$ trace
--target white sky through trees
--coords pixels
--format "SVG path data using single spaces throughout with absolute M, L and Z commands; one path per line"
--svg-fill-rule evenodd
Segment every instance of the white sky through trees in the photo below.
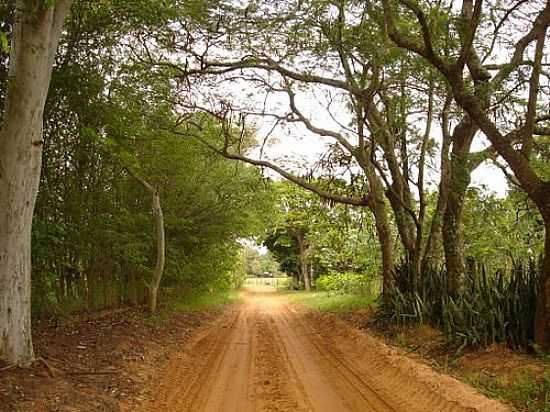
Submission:
M 260 144 L 269 133 L 269 137 L 263 149 L 263 156 L 295 171 L 306 173 L 309 166 L 315 163 L 327 149 L 329 144 L 334 143 L 331 138 L 318 136 L 305 128 L 292 125 L 284 127 L 280 126 L 273 129 L 273 119 L 258 116 L 254 119 Z M 318 99 L 314 98 L 309 94 L 301 93 L 297 95 L 297 103 L 305 115 L 317 126 L 337 131 L 342 128 L 332 119 L 338 116 L 340 121 L 347 116 L 344 106 L 330 116 Z M 472 172 L 471 186 L 484 188 L 500 197 L 504 197 L 508 188 L 507 180 L 501 170 L 494 165 L 486 161 Z M 439 183 L 439 146 L 441 142 L 441 135 L 436 123 L 432 129 L 432 137 L 438 144 L 438 154 L 432 159 L 433 167 L 428 176 L 428 182 L 430 190 L 436 190 Z M 482 134 L 478 133 L 472 146 L 472 152 L 480 151 L 487 147 L 488 143 Z M 285 107 L 289 103 L 285 96 L 281 96 L 281 100 L 275 97 L 269 105 Z M 275 172 L 266 169 L 265 173 L 274 177 L 278 177 Z M 256 149 L 253 153 L 257 158 L 260 154 L 260 150 Z M 421 123 L 419 127 L 425 127 Z

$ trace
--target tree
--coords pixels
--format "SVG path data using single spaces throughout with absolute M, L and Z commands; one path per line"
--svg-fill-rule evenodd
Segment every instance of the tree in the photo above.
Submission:
M 530 198 L 540 211 L 545 226 L 546 236 L 541 286 L 538 294 L 537 311 L 535 323 L 535 342 L 544 348 L 550 349 L 550 181 L 540 174 L 535 167 L 537 136 L 550 134 L 548 128 L 541 127 L 550 119 L 541 111 L 545 97 L 541 90 L 541 81 L 544 56 L 547 51 L 547 31 L 550 24 L 550 1 L 519 2 L 509 2 L 504 10 L 498 8 L 499 3 L 464 0 L 459 15 L 453 15 L 454 11 L 448 4 L 424 2 L 383 0 L 385 27 L 390 37 L 399 47 L 421 56 L 444 76 L 452 91 L 454 99 L 477 125 L 512 171 L 519 186 Z M 448 27 L 455 32 L 456 45 L 452 54 L 439 49 L 438 33 L 433 33 L 430 16 L 440 14 L 451 17 Z M 502 64 L 495 56 L 499 53 L 494 46 L 499 39 L 507 44 L 505 30 L 512 28 L 516 45 L 510 47 L 511 53 Z M 483 23 L 490 13 L 496 13 L 499 17 L 491 33 Z M 508 105 L 516 106 L 514 112 L 507 111 L 505 116 L 491 116 Z M 529 18 L 518 22 L 513 20 L 523 11 Z M 412 24 L 412 32 L 407 31 L 403 23 Z M 483 62 L 493 58 L 493 62 L 489 64 Z
M 244 259 L 245 265 L 245 271 L 247 274 L 247 276 L 254 277 L 260 277 L 263 275 L 261 265 L 260 258 L 260 254 L 258 250 L 254 248 L 248 247 L 244 247 L 242 255 Z
M 148 286 L 149 294 L 148 306 L 151 313 L 156 312 L 158 293 L 164 270 L 165 260 L 165 237 L 164 220 L 159 191 L 143 178 L 135 173 L 130 168 L 126 168 L 127 172 L 152 195 L 152 207 L 155 223 L 155 231 L 156 237 L 155 241 L 156 247 L 156 261 L 151 280 Z
M 499 198 L 484 189 L 470 188 L 467 193 L 464 216 L 465 236 L 468 240 L 465 250 L 465 254 L 469 260 L 483 263 L 489 271 L 504 270 L 510 270 L 514 264 L 527 263 L 526 259 L 537 263 L 542 254 L 544 245 L 544 229 L 541 218 L 533 204 L 522 191 L 512 191 L 504 198 Z
M 298 53 L 311 54 L 323 56 L 329 47 L 330 61 L 338 72 L 357 56 L 349 55 L 341 56 L 345 62 L 339 63 L 338 53 L 344 51 L 341 45 L 344 18 L 343 11 L 345 1 L 340 3 L 341 11 L 336 22 L 328 21 L 316 22 L 317 18 L 324 19 L 328 6 L 315 3 L 312 16 L 303 15 L 308 24 L 300 24 L 307 30 L 299 36 L 322 35 L 321 44 L 308 45 L 307 49 L 301 51 L 301 38 L 294 39 L 295 18 L 308 10 L 308 5 L 290 3 L 282 13 L 288 13 L 277 21 L 285 21 L 288 16 L 288 22 L 276 28 L 297 42 L 288 53 L 288 66 L 276 59 L 284 42 L 275 44 L 264 38 L 265 30 L 262 10 L 256 10 L 258 19 L 248 19 L 243 23 L 239 8 L 230 11 L 235 15 L 236 24 L 225 27 L 216 26 L 217 30 L 226 29 L 228 42 L 232 39 L 231 34 L 239 24 L 244 24 L 258 36 L 254 38 L 248 35 L 242 39 L 243 50 L 237 50 L 248 56 L 244 59 L 226 60 L 210 60 L 207 54 L 200 55 L 192 49 L 192 43 L 179 42 L 192 57 L 196 59 L 200 69 L 190 68 L 187 60 L 185 67 L 166 61 L 161 56 L 149 57 L 148 63 L 155 67 L 168 67 L 173 76 L 189 78 L 189 76 L 217 76 L 226 74 L 233 80 L 233 72 L 247 71 L 244 78 L 265 88 L 266 93 L 285 93 L 289 101 L 289 113 L 283 114 L 261 113 L 276 118 L 278 122 L 300 123 L 311 133 L 334 140 L 333 151 L 328 157 L 336 159 L 333 169 L 336 173 L 347 172 L 364 175 L 358 181 L 364 182 L 359 187 L 349 186 L 351 194 L 340 188 L 320 186 L 270 161 L 248 157 L 237 142 L 239 136 L 229 136 L 236 131 L 231 125 L 231 106 L 226 99 L 222 99 L 222 106 L 216 114 L 224 125 L 222 129 L 227 133 L 222 148 L 211 146 L 213 150 L 226 157 L 247 162 L 257 166 L 271 168 L 290 181 L 331 201 L 368 207 L 374 215 L 383 259 L 382 272 L 385 291 L 392 288 L 392 271 L 394 263 L 393 241 L 384 190 L 384 182 L 375 163 L 377 144 L 367 136 L 364 118 L 368 110 L 363 99 L 375 93 L 377 89 L 376 74 L 367 69 L 363 75 L 346 71 L 343 79 L 310 74 L 327 69 L 316 64 L 323 59 L 314 59 L 313 67 L 296 68 L 294 64 Z M 308 119 L 298 108 L 294 82 L 304 87 L 311 84 L 335 88 L 335 92 L 349 92 L 347 99 L 353 124 L 351 129 L 346 129 L 341 132 L 319 127 Z M 208 27 L 204 27 L 204 33 L 199 32 L 207 42 L 211 39 Z M 255 109 L 244 109 L 241 118 L 245 119 L 246 113 L 253 114 Z M 278 77 L 273 85 L 269 78 L 275 73 Z M 191 108 L 202 109 L 195 103 L 190 103 Z M 345 36 L 348 41 L 350 33 L 346 31 Z M 325 183 L 334 180 L 332 175 Z M 400 213 L 407 219 L 408 213 Z M 401 206 L 398 200 L 394 205 Z M 267 23 L 268 29 L 274 29 Z M 176 38 L 182 33 L 175 33 Z M 265 72 L 265 77 L 259 74 Z M 364 13 L 369 10 L 361 9 Z
M 317 203 L 317 199 L 313 196 L 299 188 L 286 182 L 277 182 L 276 186 L 279 210 L 278 218 L 272 230 L 276 237 L 275 244 L 284 245 L 295 253 L 297 265 L 297 273 L 300 283 L 302 283 L 306 291 L 312 290 L 312 259 L 313 245 L 309 239 L 309 231 L 312 226 L 311 216 L 310 213 L 314 211 L 312 205 Z
M 159 37 L 170 21 L 183 12 L 180 2 L 130 2 L 114 0 L 99 2 L 53 0 L 2 2 L 0 7 L 2 39 L 11 38 L 9 80 L 6 55 L 0 53 L 0 100 L 5 104 L 0 135 L 0 236 L 0 356 L 13 363 L 26 364 L 32 361 L 32 345 L 30 337 L 30 242 L 32 233 L 34 261 L 32 291 L 34 304 L 52 303 L 67 311 L 113 307 L 128 302 L 141 303 L 142 299 L 130 292 L 132 283 L 142 285 L 153 254 L 148 236 L 150 217 L 138 188 L 123 170 L 112 140 L 135 142 L 164 134 L 158 129 L 170 112 L 159 106 L 160 98 L 168 100 L 166 79 L 143 71 L 131 62 L 132 47 L 143 32 L 154 33 Z M 261 177 L 255 171 L 216 161 L 193 145 L 177 140 L 179 145 L 168 139 L 163 161 L 174 169 L 183 164 L 177 179 L 158 163 L 153 164 L 142 151 L 136 150 L 129 164 L 144 164 L 144 174 L 161 192 L 166 223 L 167 254 L 164 282 L 184 281 L 193 286 L 226 285 L 238 251 L 237 238 L 255 232 L 265 201 Z M 42 153 L 44 157 L 42 180 L 36 206 L 38 214 L 31 234 L 31 224 Z M 168 197 L 163 184 L 176 180 L 182 190 Z M 62 25 L 71 5 L 74 12 L 62 31 Z M 34 314 L 38 316 L 45 307 L 36 305 Z M 234 193 L 242 194 L 244 199 L 237 199 Z M 62 45 L 56 55 L 57 43 Z
M 289 277 L 293 277 L 298 285 L 300 277 L 298 259 L 298 248 L 293 238 L 289 237 L 284 227 L 280 227 L 275 230 L 271 229 L 263 240 L 263 244 L 275 258 L 277 260 L 279 269 Z
M 478 129 L 466 115 L 450 113 L 454 106 L 440 75 L 417 57 L 402 52 L 388 42 L 383 31 L 375 29 L 382 17 L 379 9 L 371 4 L 343 0 L 335 2 L 290 2 L 277 12 L 278 22 L 275 30 L 264 18 L 265 10 L 258 6 L 242 21 L 242 10 L 237 6 L 231 10 L 233 17 L 227 26 L 217 24 L 214 38 L 207 25 L 197 31 L 204 41 L 227 42 L 227 49 L 231 48 L 232 59 L 194 50 L 193 43 L 179 42 L 187 55 L 184 66 L 158 58 L 148 61 L 154 66 L 169 67 L 177 78 L 192 78 L 202 85 L 212 78 L 230 83 L 238 82 L 269 99 L 272 95 L 283 96 L 289 101 L 287 111 L 276 111 L 270 107 L 256 108 L 259 103 L 250 98 L 245 102 L 234 96 L 232 104 L 224 95 L 217 113 L 222 122 L 232 123 L 232 111 L 236 112 L 241 125 L 250 116 L 274 117 L 275 123 L 290 127 L 296 133 L 309 133 L 312 139 L 331 138 L 331 148 L 306 175 L 319 177 L 323 174 L 331 181 L 343 175 L 352 181 L 344 197 L 328 184 L 322 187 L 298 176 L 276 162 L 252 158 L 230 142 L 238 140 L 235 136 L 227 137 L 225 145 L 214 149 L 224 156 L 274 170 L 287 179 L 331 201 L 365 206 L 374 214 L 383 261 L 382 272 L 386 290 L 392 288 L 392 273 L 395 257 L 389 212 L 392 211 L 402 249 L 418 276 L 440 246 L 440 239 L 444 236 L 446 263 L 450 275 L 449 288 L 453 294 L 458 290 L 464 266 L 461 223 L 462 204 L 472 171 L 488 157 L 490 151 L 470 154 L 471 143 Z M 427 235 L 426 186 L 430 158 L 434 152 L 433 124 L 439 115 L 442 119 L 443 139 L 441 154 L 440 198 Z M 337 124 L 330 129 L 301 109 L 300 97 L 307 93 L 327 95 L 324 111 Z M 188 102 L 190 108 L 216 111 L 196 103 Z M 273 38 L 264 38 L 268 30 L 273 30 Z M 241 47 L 232 47 L 236 35 Z M 459 118 L 459 122 L 453 129 L 451 122 Z M 424 123 L 421 131 L 414 123 Z M 333 109 L 337 101 L 345 102 Z M 452 46 L 453 38 L 445 40 Z
M 47 1 L 17 0 L 15 4 L 14 19 L 8 74 L 8 87 L 4 104 L 0 136 L 0 355 L 12 364 L 27 365 L 34 359 L 31 332 L 31 233 L 34 207 L 40 178 L 43 139 L 42 132 L 44 107 L 50 82 L 55 55 L 65 18 L 68 14 L 72 0 Z
M 266 241 L 267 246 L 279 259 L 282 267 L 292 274 L 296 274 L 306 290 L 311 289 L 315 276 L 326 274 L 336 274 L 345 272 L 377 274 L 381 264 L 377 250 L 375 230 L 370 213 L 361 208 L 352 207 L 339 204 L 332 204 L 301 188 L 287 181 L 275 182 L 278 199 L 279 212 L 273 220 L 273 226 Z

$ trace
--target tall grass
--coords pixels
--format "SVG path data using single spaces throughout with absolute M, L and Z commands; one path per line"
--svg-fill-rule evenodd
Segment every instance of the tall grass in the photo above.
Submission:
M 410 264 L 404 263 L 398 266 L 394 273 L 396 288 L 385 303 L 381 304 L 380 314 L 386 319 L 399 324 L 416 323 L 429 323 L 442 330 L 450 341 L 461 345 L 484 346 L 503 341 L 514 348 L 529 346 L 533 339 L 533 329 L 537 291 L 541 272 L 539 263 L 532 261 L 526 264 L 516 263 L 510 272 L 498 271 L 489 274 L 483 266 L 478 265 L 478 269 L 464 275 L 461 292 L 453 296 L 447 293 L 447 276 L 445 270 L 429 269 L 420 275 L 416 288 Z

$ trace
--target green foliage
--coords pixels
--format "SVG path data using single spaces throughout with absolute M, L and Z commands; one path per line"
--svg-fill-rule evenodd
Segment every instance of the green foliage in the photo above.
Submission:
M 316 281 L 315 285 L 317 290 L 327 292 L 330 294 L 346 294 L 369 295 L 375 294 L 376 282 L 372 277 L 362 274 L 348 272 L 346 273 L 325 275 L 321 275 Z
M 90 310 L 144 302 L 155 255 L 150 195 L 125 172 L 124 167 L 129 167 L 159 189 L 165 220 L 167 256 L 163 287 L 184 285 L 195 292 L 226 290 L 241 283 L 243 277 L 239 273 L 239 238 L 254 236 L 263 232 L 263 215 L 271 209 L 271 195 L 258 170 L 219 157 L 191 138 L 171 133 L 176 127 L 176 118 L 169 103 L 173 97 L 169 80 L 160 73 L 133 61 L 131 53 L 120 44 L 139 33 L 163 37 L 169 29 L 165 24 L 181 13 L 180 3 L 108 0 L 100 2 L 75 2 L 57 58 L 60 63 L 55 68 L 45 113 L 43 168 L 33 230 L 33 314 L 37 316 L 59 311 Z M 218 123 L 203 115 L 201 131 L 190 123 L 179 123 L 178 127 L 198 133 L 208 141 L 219 137 Z
M 10 47 L 8 37 L 6 33 L 0 30 L 0 53 L 1 55 L 3 53 L 8 54 L 10 50 Z
M 215 31 L 221 49 L 226 38 L 230 49 L 248 56 L 271 56 L 286 67 L 309 74 L 342 73 L 342 60 L 352 61 L 354 87 L 368 90 L 377 72 L 383 73 L 385 87 L 376 91 L 376 104 L 404 137 L 392 151 L 403 151 L 398 162 L 415 171 L 421 136 L 404 111 L 423 117 L 425 101 L 422 91 L 429 78 L 439 88 L 439 79 L 426 62 L 394 46 L 380 28 L 384 21 L 381 6 L 378 2 L 345 2 L 315 1 L 247 4 L 245 21 L 240 3 L 192 0 L 181 1 L 103 0 L 98 2 L 75 1 L 61 41 L 45 113 L 43 172 L 33 231 L 33 298 L 34 312 L 101 308 L 143 300 L 154 257 L 149 195 L 125 174 L 124 167 L 132 167 L 159 189 L 165 214 L 167 242 L 167 263 L 163 287 L 184 285 L 194 291 L 224 290 L 241 285 L 246 274 L 274 272 L 272 259 L 247 260 L 237 239 L 264 235 L 266 215 L 272 222 L 265 243 L 286 273 L 296 276 L 301 259 L 314 269 L 318 288 L 331 294 L 372 294 L 368 274 L 379 273 L 380 259 L 371 211 L 331 204 L 288 183 L 275 183 L 279 207 L 273 207 L 273 194 L 258 170 L 221 159 L 191 138 L 194 134 L 209 142 L 219 143 L 219 124 L 207 114 L 181 116 L 182 107 L 173 110 L 184 75 L 170 64 L 150 65 L 147 59 L 176 60 L 182 44 L 189 48 L 211 40 L 207 32 Z M 428 321 L 441 326 L 452 340 L 462 344 L 485 345 L 494 341 L 508 341 L 512 346 L 527 345 L 531 336 L 536 268 L 522 268 L 516 263 L 523 257 L 537 258 L 542 251 L 544 233 L 540 217 L 523 195 L 512 191 L 505 200 L 471 189 L 468 193 L 464 216 L 467 257 L 485 264 L 488 269 L 465 274 L 464 293 L 456 297 L 447 297 L 445 275 L 431 270 L 423 274 L 419 290 L 403 284 L 408 275 L 400 272 L 387 314 L 397 322 Z M 449 3 L 420 2 L 436 51 L 448 56 L 457 54 L 461 25 Z M 0 4 L 0 101 L 5 98 L 13 1 Z M 365 180 L 351 175 L 351 181 L 308 178 L 313 182 L 334 187 L 338 193 L 367 194 Z M 540 176 L 548 176 L 548 136 L 537 136 L 532 162 Z M 421 38 L 415 16 L 406 11 L 395 18 L 398 30 Z M 357 167 L 338 152 L 336 168 Z M 396 92 L 401 81 L 412 84 L 412 93 Z M 33 1 L 37 7 L 54 6 L 54 0 Z M 431 141 L 426 152 L 431 164 L 435 155 Z M 298 237 L 307 245 L 306 252 L 298 250 Z M 380 137 L 370 126 L 374 146 Z M 295 90 L 310 91 L 296 80 Z M 437 91 L 436 104 L 445 100 Z M 378 158 L 379 146 L 372 153 Z
M 302 304 L 317 310 L 325 312 L 349 312 L 362 309 L 371 309 L 376 307 L 376 303 L 377 295 L 338 294 L 334 294 L 330 295 L 324 292 L 313 292 L 296 291 L 292 292 L 288 292 L 287 296 L 291 302 Z
M 485 190 L 470 188 L 467 193 L 464 215 L 465 245 L 465 255 L 478 262 L 482 262 L 492 270 L 502 267 L 512 268 L 514 262 L 525 258 L 536 259 L 542 254 L 544 241 L 544 229 L 540 215 L 524 194 L 512 191 L 505 199 L 498 198 Z
M 412 280 L 412 272 L 406 263 L 401 264 L 395 271 L 396 287 L 381 308 L 381 316 L 400 325 L 425 322 L 441 329 L 450 341 L 461 346 L 487 346 L 493 343 L 504 342 L 514 348 L 527 347 L 532 344 L 537 290 L 540 274 L 540 267 L 532 261 L 526 265 L 517 263 L 511 272 L 498 271 L 488 275 L 483 266 L 467 274 L 463 281 L 463 288 L 457 296 L 450 296 L 447 292 L 447 281 L 445 271 L 430 269 L 423 272 L 416 289 Z
M 279 211 L 273 220 L 272 228 L 264 243 L 281 264 L 281 270 L 290 275 L 297 276 L 299 261 L 299 252 L 297 236 L 302 235 L 307 246 L 307 258 L 309 263 L 313 265 L 316 274 L 336 274 L 344 272 L 365 273 L 377 273 L 380 265 L 379 250 L 375 238 L 375 229 L 371 213 L 364 208 L 355 208 L 323 201 L 315 194 L 302 189 L 291 183 L 284 181 L 276 183 Z
M 295 240 L 289 236 L 284 228 L 277 228 L 267 235 L 267 237 L 263 239 L 263 244 L 267 247 L 279 264 L 279 270 L 290 276 L 298 277 L 298 247 Z
M 224 291 L 207 292 L 180 294 L 174 293 L 168 296 L 165 304 L 163 305 L 165 309 L 170 312 L 182 312 L 197 311 L 214 308 L 238 301 L 240 298 L 237 292 L 233 290 L 222 290 Z
M 153 324 L 160 325 L 167 322 L 175 314 L 185 312 L 207 311 L 218 310 L 227 305 L 238 302 L 240 297 L 237 291 L 233 290 L 197 291 L 185 290 L 178 288 L 165 288 L 164 293 L 163 300 L 160 304 L 157 312 L 149 316 L 148 321 Z
M 270 252 L 263 254 L 256 248 L 248 246 L 245 246 L 242 251 L 242 257 L 244 264 L 244 270 L 247 277 L 261 277 L 265 276 L 274 277 L 278 277 L 282 275 L 279 269 L 279 264 Z

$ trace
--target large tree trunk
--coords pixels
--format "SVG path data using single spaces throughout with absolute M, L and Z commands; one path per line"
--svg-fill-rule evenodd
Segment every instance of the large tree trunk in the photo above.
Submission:
M 383 201 L 376 204 L 374 211 L 375 217 L 375 223 L 377 230 L 377 236 L 380 243 L 380 246 L 382 258 L 382 294 L 385 301 L 387 300 L 391 291 L 393 291 L 395 282 L 393 278 L 394 262 L 393 245 L 391 231 L 384 203 Z
M 311 291 L 311 280 L 310 275 L 309 266 L 306 262 L 306 264 L 302 264 L 302 268 L 301 268 L 303 275 L 304 283 L 304 287 L 306 291 Z
M 444 256 L 442 234 L 443 220 L 447 205 L 448 198 L 449 176 L 450 170 L 449 151 L 451 142 L 451 138 L 446 128 L 443 134 L 443 139 L 441 151 L 440 168 L 440 179 L 437 203 L 431 220 L 430 229 L 421 266 L 421 271 L 426 272 L 431 265 L 436 265 L 443 261 L 443 254 Z
M 444 255 L 442 231 L 443 227 L 443 221 L 447 205 L 447 191 L 443 184 L 439 184 L 439 189 L 437 203 L 431 219 L 430 228 L 421 264 L 421 273 L 425 272 L 431 266 L 436 266 L 442 263 Z
M 464 246 L 463 225 L 462 221 L 465 193 L 465 189 L 452 187 L 449 193 L 449 198 L 444 216 L 443 225 L 443 242 L 445 254 L 445 264 L 447 272 L 447 289 L 451 295 L 455 295 L 460 289 L 465 271 Z
M 453 153 L 453 157 L 451 161 L 451 177 L 449 183 L 447 202 L 443 222 L 443 243 L 445 254 L 445 264 L 447 272 L 448 285 L 447 285 L 449 293 L 456 294 L 460 289 L 465 271 L 464 248 L 463 211 L 466 192 L 470 182 L 470 172 L 467 166 L 467 152 L 462 154 Z
M 71 0 L 58 0 L 53 7 L 35 10 L 36 1 L 20 0 L 16 2 L 15 18 L 10 58 L 8 89 L 0 135 L 0 356 L 13 364 L 28 365 L 34 358 L 31 335 L 31 233 L 33 212 L 40 178 L 42 147 L 43 112 L 51 77 L 52 68 L 64 18 L 68 12 Z
M 447 272 L 448 290 L 452 295 L 456 294 L 460 289 L 465 271 L 464 246 L 463 212 L 466 192 L 471 180 L 472 169 L 476 162 L 471 162 L 470 155 L 470 150 L 473 139 L 478 128 L 467 115 L 453 130 L 449 177 L 447 191 L 447 199 L 443 222 L 443 242 L 445 254 L 445 264 Z
M 420 253 L 417 249 L 417 229 L 413 218 L 409 212 L 413 210 L 412 196 L 408 182 L 408 166 L 402 167 L 396 156 L 395 141 L 397 137 L 390 133 L 389 129 L 377 107 L 371 103 L 367 113 L 367 117 L 371 125 L 376 125 L 380 134 L 379 144 L 383 148 L 387 165 L 393 181 L 390 185 L 386 180 L 386 195 L 392 208 L 400 240 L 408 259 L 413 262 L 415 268 L 420 267 Z M 374 159 L 359 159 L 369 181 L 371 192 L 381 191 L 384 196 L 383 186 L 380 178 L 375 175 L 375 169 Z M 384 236 L 384 242 L 391 242 L 391 238 L 387 240 L 385 234 L 390 232 L 385 228 L 380 227 L 379 240 Z M 392 261 L 389 271 L 393 270 L 393 252 L 387 259 Z M 382 218 L 382 211 L 378 211 L 380 218 L 387 221 L 387 216 Z M 382 245 L 383 254 L 385 249 L 390 250 L 387 246 Z M 389 227 L 381 221 L 380 224 Z

